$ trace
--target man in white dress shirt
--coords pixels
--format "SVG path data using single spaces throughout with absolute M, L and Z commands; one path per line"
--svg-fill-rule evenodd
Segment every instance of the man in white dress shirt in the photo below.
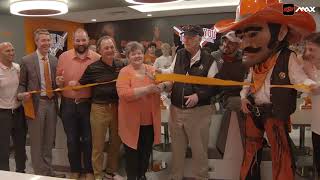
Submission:
M 183 179 L 185 159 L 185 153 L 189 142 L 192 153 L 192 169 L 195 179 L 200 180 L 208 179 L 208 156 L 207 156 L 209 136 L 209 131 L 211 116 L 214 111 L 210 103 L 211 103 L 210 98 L 215 94 L 210 86 L 200 85 L 174 82 L 172 88 L 170 113 L 171 117 L 169 121 L 169 128 L 171 136 L 172 162 L 170 180 L 181 180 Z M 199 76 L 206 77 L 213 77 L 218 71 L 216 63 L 211 55 L 200 48 L 201 37 L 203 36 L 203 29 L 199 26 L 185 26 L 183 29 L 185 48 L 178 50 L 173 62 L 169 68 L 158 70 L 162 73 L 174 73 L 178 74 Z
M 312 16 L 308 13 L 296 12 L 289 16 L 284 16 L 283 4 L 275 0 L 257 0 L 253 1 L 247 0 L 241 0 L 237 12 L 236 20 L 224 20 L 215 24 L 215 28 L 220 32 L 231 30 L 235 30 L 237 35 L 241 40 L 240 46 L 243 52 L 243 62 L 247 65 L 251 67 L 248 77 L 246 81 L 253 84 L 249 86 L 244 86 L 240 93 L 242 110 L 247 114 L 245 124 L 245 137 L 246 137 L 244 158 L 240 174 L 242 180 L 260 180 L 260 166 L 264 132 L 266 132 L 271 147 L 272 155 L 272 172 L 273 180 L 294 180 L 294 163 L 292 157 L 292 153 L 289 142 L 288 127 L 290 116 L 296 109 L 297 90 L 290 88 L 281 88 L 271 87 L 271 85 L 278 85 L 301 84 L 310 85 L 316 83 L 308 78 L 302 69 L 298 64 L 296 54 L 288 49 L 288 44 L 298 40 L 302 33 L 309 33 L 315 30 L 315 22 Z

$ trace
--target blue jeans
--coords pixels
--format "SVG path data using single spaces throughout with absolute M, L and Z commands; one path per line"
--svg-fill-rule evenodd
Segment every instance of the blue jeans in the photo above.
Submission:
M 70 166 L 71 172 L 82 173 L 93 173 L 91 158 L 92 156 L 92 142 L 91 131 L 90 118 L 91 104 L 89 101 L 81 102 L 77 104 L 72 100 L 68 98 L 62 98 L 61 107 L 61 117 L 64 128 L 67 138 L 68 155 Z M 81 162 L 82 157 L 84 158 Z M 80 155 L 83 153 L 83 156 Z

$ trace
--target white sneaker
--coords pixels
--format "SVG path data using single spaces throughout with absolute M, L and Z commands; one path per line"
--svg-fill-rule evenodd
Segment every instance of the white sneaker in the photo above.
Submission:
M 124 180 L 124 177 L 121 176 L 117 174 L 115 174 L 115 177 L 114 175 L 113 180 Z
M 124 180 L 124 177 L 121 176 L 115 173 L 112 173 L 112 177 L 111 174 L 106 173 L 105 176 L 106 180 Z

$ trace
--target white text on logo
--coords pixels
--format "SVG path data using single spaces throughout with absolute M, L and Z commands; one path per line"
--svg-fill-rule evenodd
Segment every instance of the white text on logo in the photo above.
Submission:
M 316 12 L 315 9 L 315 7 L 298 7 L 295 12 L 310 12 L 308 13 L 312 12 Z

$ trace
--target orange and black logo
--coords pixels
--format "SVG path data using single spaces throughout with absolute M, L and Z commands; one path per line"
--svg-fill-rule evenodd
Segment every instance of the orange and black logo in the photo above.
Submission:
M 283 14 L 286 15 L 294 15 L 295 11 L 295 9 L 294 4 L 283 4 Z

